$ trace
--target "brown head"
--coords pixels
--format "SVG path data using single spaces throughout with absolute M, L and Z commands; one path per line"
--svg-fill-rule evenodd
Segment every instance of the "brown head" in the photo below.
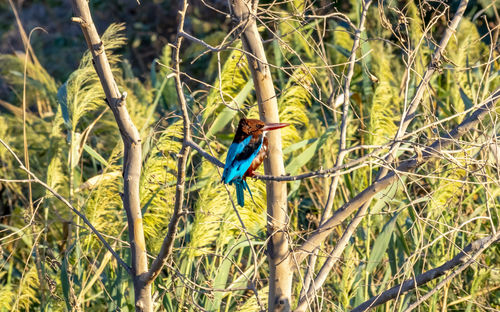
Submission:
M 242 118 L 239 122 L 237 130 L 233 142 L 238 143 L 242 141 L 250 135 L 257 138 L 261 136 L 264 132 L 282 128 L 288 126 L 288 123 L 271 123 L 267 124 L 257 119 L 250 119 Z

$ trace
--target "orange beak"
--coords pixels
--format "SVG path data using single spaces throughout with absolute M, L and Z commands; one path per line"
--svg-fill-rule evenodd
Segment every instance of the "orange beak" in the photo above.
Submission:
M 264 131 L 269 131 L 279 129 L 290 125 L 287 123 L 268 123 L 270 124 L 266 124 L 262 129 Z

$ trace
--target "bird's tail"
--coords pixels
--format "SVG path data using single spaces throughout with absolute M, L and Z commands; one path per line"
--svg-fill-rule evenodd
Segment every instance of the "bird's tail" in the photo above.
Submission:
M 243 180 L 239 180 L 241 181 L 235 181 L 235 183 L 237 199 L 238 204 L 242 207 L 244 206 L 244 191 L 246 182 Z M 247 185 L 246 187 L 248 187 Z
M 246 181 L 247 180 L 241 180 L 235 181 L 235 183 L 237 199 L 238 204 L 242 207 L 244 207 L 244 192 L 246 189 L 249 193 L 253 202 L 254 201 L 252 193 Z

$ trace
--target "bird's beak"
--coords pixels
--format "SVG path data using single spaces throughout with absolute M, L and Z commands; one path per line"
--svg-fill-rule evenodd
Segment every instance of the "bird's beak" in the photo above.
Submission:
M 290 125 L 287 123 L 268 123 L 270 124 L 265 124 L 265 126 L 261 129 L 264 131 L 269 131 L 279 129 Z

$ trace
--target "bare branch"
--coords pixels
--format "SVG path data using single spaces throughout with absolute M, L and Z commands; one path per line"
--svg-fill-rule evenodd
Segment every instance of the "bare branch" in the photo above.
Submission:
M 418 86 L 414 96 L 407 110 L 404 110 L 403 115 L 401 119 L 402 121 L 395 136 L 395 142 L 391 148 L 389 155 L 386 160 L 389 164 L 393 160 L 400 145 L 400 141 L 396 141 L 403 136 L 407 128 L 415 116 L 415 113 L 421 101 L 430 80 L 434 73 L 439 69 L 442 55 L 451 37 L 455 32 L 462 18 L 469 1 L 467 0 L 462 0 L 455 14 L 453 19 L 448 26 L 440 42 L 436 51 L 435 51 L 424 75 Z M 383 169 L 379 175 L 382 178 L 388 171 Z
M 224 168 L 224 163 L 220 162 L 219 160 L 208 153 L 201 148 L 200 146 L 190 139 L 187 142 L 187 144 L 195 150 L 201 155 L 213 164 L 221 168 Z
M 173 213 L 168 227 L 168 231 L 165 237 L 158 255 L 153 262 L 150 269 L 144 278 L 144 282 L 151 283 L 159 274 L 162 268 L 167 261 L 172 252 L 178 225 L 182 211 L 181 212 L 184 199 L 187 157 L 188 158 L 190 151 L 190 146 L 188 142 L 191 142 L 191 124 L 189 118 L 186 99 L 185 98 L 180 73 L 180 52 L 183 36 L 182 36 L 186 11 L 188 6 L 187 0 L 184 0 L 182 8 L 179 12 L 180 19 L 178 29 L 178 33 L 172 57 L 174 65 L 175 81 L 176 88 L 180 109 L 181 107 L 183 122 L 183 141 L 179 156 L 177 163 L 177 179 L 175 200 Z
M 433 293 L 439 289 L 441 284 L 447 283 L 450 279 L 458 274 L 473 263 L 474 263 L 476 258 L 492 244 L 497 243 L 500 239 L 500 231 L 497 231 L 497 233 L 493 235 L 474 241 L 468 245 L 456 256 L 442 265 L 421 274 L 412 279 L 406 281 L 369 299 L 352 310 L 352 312 L 358 312 L 367 311 L 390 300 L 397 298 L 404 293 L 412 290 L 428 282 L 444 275 L 448 271 L 460 265 L 459 269 L 458 269 L 448 276 L 442 281 L 431 291 L 409 307 L 406 311 L 411 311 L 416 305 L 421 303 Z

